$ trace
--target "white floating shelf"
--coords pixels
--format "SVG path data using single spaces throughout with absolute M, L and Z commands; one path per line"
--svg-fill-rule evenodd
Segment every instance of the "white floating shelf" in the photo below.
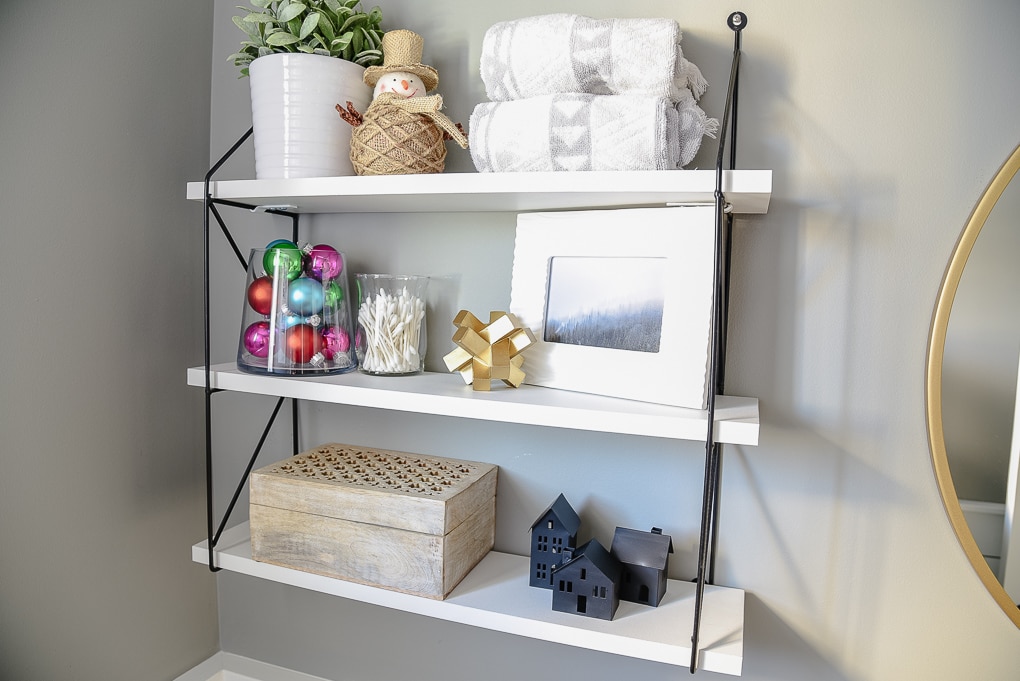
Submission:
M 269 376 L 242 372 L 232 363 L 211 366 L 210 387 L 215 389 L 410 412 L 522 424 L 699 441 L 704 441 L 707 434 L 707 412 L 703 411 L 526 385 L 516 389 L 496 389 L 490 392 L 477 392 L 466 386 L 457 373 L 427 373 L 405 377 L 372 377 L 359 372 L 319 377 Z M 716 404 L 715 441 L 730 444 L 757 445 L 759 429 L 758 399 L 719 395 Z M 188 368 L 188 385 L 205 387 L 205 367 Z
M 244 523 L 224 532 L 215 550 L 216 564 L 223 569 L 336 596 L 476 627 L 593 650 L 680 666 L 690 665 L 690 641 L 694 615 L 695 587 L 694 583 L 670 579 L 663 602 L 655 608 L 622 601 L 612 622 L 552 611 L 550 591 L 528 586 L 528 558 L 491 551 L 445 601 L 432 600 L 258 562 L 252 559 L 248 524 Z M 743 590 L 706 585 L 699 638 L 699 669 L 733 675 L 741 674 L 743 647 L 744 595 Z M 208 564 L 207 541 L 192 547 L 193 561 Z
M 511 212 L 649 206 L 672 204 L 713 203 L 715 199 L 716 170 L 678 170 L 674 171 L 611 171 L 507 173 L 459 173 L 334 177 L 270 180 L 216 180 L 209 183 L 212 197 L 256 206 L 281 207 L 295 213 L 406 212 L 476 212 L 507 211 Z M 772 170 L 732 170 L 723 172 L 723 192 L 734 213 L 762 214 L 767 212 L 772 188 Z M 204 201 L 204 182 L 189 182 L 187 188 L 187 199 Z
M 174 680 L 175 681 L 330 681 L 323 678 L 299 672 L 235 654 L 219 651 Z

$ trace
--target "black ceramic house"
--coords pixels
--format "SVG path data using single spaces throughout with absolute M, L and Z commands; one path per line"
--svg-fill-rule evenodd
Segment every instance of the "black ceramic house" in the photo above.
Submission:
M 649 532 L 617 527 L 611 547 L 611 553 L 622 565 L 623 574 L 620 595 L 620 599 L 648 605 L 657 606 L 665 594 L 667 582 L 669 554 L 674 553 L 670 535 L 663 535 L 661 528 L 654 528 Z
M 573 549 L 576 545 L 577 533 L 580 527 L 580 518 L 562 494 L 536 519 L 531 528 L 531 543 L 530 558 L 531 568 L 529 582 L 530 586 L 545 588 L 552 588 L 552 574 L 554 569 L 564 562 L 564 549 Z
M 592 539 L 581 547 L 574 550 L 570 559 L 554 570 L 552 610 L 607 620 L 612 620 L 619 605 L 619 592 L 623 572 L 621 564 L 597 540 Z

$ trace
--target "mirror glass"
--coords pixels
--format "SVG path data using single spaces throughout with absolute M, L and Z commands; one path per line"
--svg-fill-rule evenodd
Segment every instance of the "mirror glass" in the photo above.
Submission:
M 1019 146 L 1005 163 L 978 202 L 959 239 L 946 271 L 933 317 L 929 346 L 926 392 L 929 435 L 934 466 L 946 509 L 963 547 L 986 587 L 1015 623 L 1020 626 L 1020 510 L 1020 486 L 1016 483 L 1020 466 L 1020 407 L 1016 398 L 1020 379 L 1020 202 L 1020 178 L 1016 178 L 1020 157 Z

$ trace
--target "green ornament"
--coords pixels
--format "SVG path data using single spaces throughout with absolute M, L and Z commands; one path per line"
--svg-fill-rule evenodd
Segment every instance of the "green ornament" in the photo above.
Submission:
M 329 280 L 323 287 L 325 308 L 328 310 L 340 307 L 344 300 L 344 294 L 342 289 L 335 280 Z
M 272 243 L 267 249 L 263 258 L 263 266 L 267 274 L 272 277 L 281 272 L 288 280 L 296 280 L 302 274 L 302 251 L 291 241 L 279 240 Z

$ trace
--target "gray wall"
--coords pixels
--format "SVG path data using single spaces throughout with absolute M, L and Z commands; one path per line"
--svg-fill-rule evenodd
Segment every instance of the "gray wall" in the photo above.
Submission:
M 202 173 L 208 154 L 211 6 L 207 1 L 50 3 L 5 0 L 0 59 L 0 315 L 0 567 L 0 678 L 22 681 L 172 679 L 217 649 L 215 579 L 189 560 L 189 547 L 204 530 L 200 403 L 184 384 L 184 368 L 200 352 L 201 210 L 184 202 L 184 181 Z

